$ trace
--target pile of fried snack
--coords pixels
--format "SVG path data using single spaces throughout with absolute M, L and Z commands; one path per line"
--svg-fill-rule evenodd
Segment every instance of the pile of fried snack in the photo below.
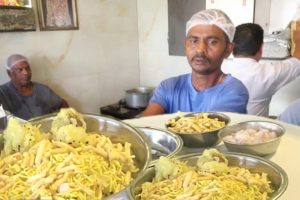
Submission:
M 165 157 L 161 157 L 155 167 L 155 176 L 151 182 L 146 182 L 141 185 L 141 188 L 136 187 L 136 199 L 147 200 L 174 200 L 223 200 L 265 200 L 273 192 L 270 181 L 268 179 L 266 173 L 252 173 L 247 169 L 240 167 L 228 166 L 228 161 L 224 155 L 215 149 L 204 150 L 202 155 L 198 157 L 196 165 L 192 166 L 188 165 L 187 162 Z
M 87 133 L 86 124 L 82 116 L 72 108 L 67 109 L 62 109 L 52 121 L 51 131 L 47 133 L 40 132 L 40 126 L 29 123 L 20 123 L 15 118 L 10 118 L 7 128 L 2 135 L 4 144 L 4 148 L 1 152 L 0 169 L 0 199 L 4 200 L 21 199 L 99 199 L 112 194 L 118 192 L 128 186 L 132 179 L 132 175 L 139 170 L 134 163 L 134 155 L 131 154 L 131 144 L 112 143 L 109 138 L 96 132 Z
M 173 132 L 180 133 L 201 133 L 208 132 L 220 129 L 224 127 L 225 126 L 225 122 L 218 119 L 218 118 L 211 117 L 210 118 L 208 113 L 201 113 L 197 115 L 193 116 L 185 116 L 181 113 L 178 113 L 179 116 L 171 119 L 167 121 L 166 125 L 168 129 L 169 130 Z

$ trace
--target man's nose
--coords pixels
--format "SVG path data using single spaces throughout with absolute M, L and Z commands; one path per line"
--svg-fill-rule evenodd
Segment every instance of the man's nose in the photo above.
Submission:
M 201 41 L 199 41 L 196 47 L 196 52 L 199 53 L 205 53 L 206 51 L 206 47 L 205 42 Z
M 26 74 L 30 74 L 30 70 L 28 69 L 24 69 L 23 68 L 22 73 L 28 75 Z

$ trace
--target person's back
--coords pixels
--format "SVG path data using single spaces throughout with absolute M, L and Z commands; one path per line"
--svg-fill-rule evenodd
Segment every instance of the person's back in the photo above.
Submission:
M 2 104 L 4 109 L 10 112 L 15 116 L 26 120 L 34 117 L 50 113 L 57 111 L 62 107 L 68 107 L 67 102 L 57 95 L 46 85 L 34 82 L 31 81 L 31 70 L 29 64 L 27 60 L 23 55 L 15 54 L 10 56 L 7 60 L 6 66 L 7 72 L 11 80 L 8 82 L 0 86 L 0 104 Z
M 247 88 L 249 93 L 249 99 L 247 107 L 248 114 L 268 116 L 269 110 L 269 105 L 274 94 L 282 87 L 296 78 L 300 75 L 300 61 L 296 58 L 290 58 L 283 61 L 265 62 L 257 62 L 262 58 L 263 38 L 263 30 L 259 25 L 251 23 L 243 24 L 236 27 L 236 32 L 233 41 L 235 45 L 233 52 L 234 58 L 225 60 L 222 65 L 222 69 L 224 73 L 228 73 L 242 81 Z M 296 42 L 300 44 L 300 40 Z

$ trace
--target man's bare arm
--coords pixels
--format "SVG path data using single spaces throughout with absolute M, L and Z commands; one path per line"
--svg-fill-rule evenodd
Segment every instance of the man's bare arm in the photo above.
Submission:
M 69 106 L 66 100 L 62 99 L 61 108 L 68 108 Z
M 165 111 L 163 107 L 159 104 L 155 103 L 151 103 L 141 115 L 142 116 L 146 116 L 157 115 L 165 113 Z

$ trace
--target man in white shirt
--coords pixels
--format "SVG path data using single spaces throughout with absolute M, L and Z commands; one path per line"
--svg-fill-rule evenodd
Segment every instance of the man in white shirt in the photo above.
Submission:
M 242 81 L 248 90 L 249 94 L 249 99 L 247 107 L 248 114 L 266 116 L 269 114 L 269 105 L 274 94 L 282 87 L 298 77 L 300 74 L 300 39 L 295 37 L 293 38 L 296 45 L 296 49 L 293 57 L 287 59 L 282 61 L 258 63 L 262 56 L 263 42 L 263 29 L 258 24 L 250 23 L 242 24 L 236 27 L 235 35 L 233 40 L 234 46 L 233 53 L 234 59 L 224 59 L 222 66 L 222 71 L 233 76 Z M 300 30 L 298 28 L 293 35 L 300 35 Z

